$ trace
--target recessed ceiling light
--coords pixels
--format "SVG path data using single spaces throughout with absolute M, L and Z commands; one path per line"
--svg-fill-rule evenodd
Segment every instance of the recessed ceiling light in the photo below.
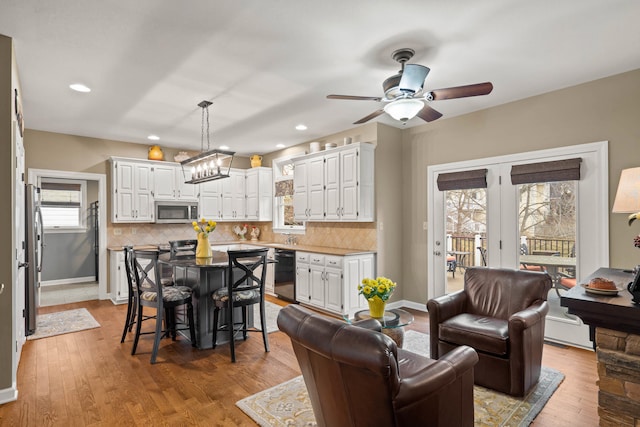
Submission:
M 150 140 L 156 141 L 160 139 L 159 136 L 155 135 L 149 135 L 147 138 Z
M 86 93 L 91 91 L 91 89 L 85 85 L 80 83 L 75 83 L 77 84 L 71 84 L 69 87 L 74 91 Z
M 280 143 L 276 145 L 276 148 L 285 148 L 285 145 L 281 143 Z
M 295 128 L 297 130 L 302 131 L 307 130 L 307 126 L 301 123 L 301 124 L 296 125 Z
M 229 148 L 229 147 L 225 145 L 221 145 L 220 148 L 220 149 L 224 150 L 228 150 Z

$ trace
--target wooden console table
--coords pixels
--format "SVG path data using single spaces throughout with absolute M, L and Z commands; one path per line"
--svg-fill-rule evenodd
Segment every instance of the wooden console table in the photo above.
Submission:
M 619 269 L 601 268 L 560 297 L 561 306 L 567 307 L 569 313 L 578 316 L 585 324 L 589 325 L 590 337 L 594 344 L 598 363 L 599 385 L 598 401 L 600 420 L 600 426 L 613 426 L 640 425 L 640 351 L 640 306 L 632 302 L 632 297 L 626 288 L 627 284 L 633 280 L 633 273 Z M 596 277 L 602 277 L 613 281 L 625 288 L 613 296 L 589 295 L 581 285 Z

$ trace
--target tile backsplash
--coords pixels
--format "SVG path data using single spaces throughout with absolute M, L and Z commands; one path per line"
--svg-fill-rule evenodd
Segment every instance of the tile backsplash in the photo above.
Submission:
M 295 234 L 298 245 L 307 245 L 360 250 L 376 250 L 377 242 L 376 223 L 307 223 L 305 234 Z M 189 224 L 108 224 L 108 247 L 117 247 L 130 244 L 138 245 L 166 243 L 171 240 L 192 239 L 196 237 L 194 232 Z M 233 232 L 233 226 L 244 223 L 220 222 L 210 237 L 210 243 L 225 243 L 239 240 Z M 285 243 L 287 237 L 281 233 L 273 233 L 271 222 L 247 222 L 249 230 L 252 226 L 259 227 L 261 231 L 259 240 L 268 242 Z M 246 233 L 248 239 L 250 234 Z

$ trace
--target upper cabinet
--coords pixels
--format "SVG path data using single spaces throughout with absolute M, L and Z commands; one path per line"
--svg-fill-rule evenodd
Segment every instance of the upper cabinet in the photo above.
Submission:
M 112 190 L 112 223 L 154 222 L 154 201 L 161 200 L 199 201 L 199 216 L 217 221 L 272 221 L 273 190 L 272 173 L 271 168 L 261 167 L 246 170 L 240 169 L 231 169 L 230 177 L 202 183 L 198 185 L 185 184 L 181 167 L 178 163 L 111 157 Z
M 355 143 L 350 145 L 299 157 L 294 160 L 294 214 L 296 219 L 308 221 L 335 221 L 368 222 L 374 221 L 374 145 L 365 143 Z
M 231 169 L 229 178 L 204 183 L 200 184 L 201 188 L 200 195 L 200 208 L 201 216 L 218 221 L 271 221 L 272 217 L 273 189 L 271 168 L 260 167 L 246 170 L 236 169 Z
M 245 171 L 246 178 L 245 182 L 246 202 L 245 214 L 247 220 L 256 221 L 271 221 L 273 214 L 273 186 L 272 169 L 264 167 L 256 167 Z
M 168 164 L 153 165 L 154 181 L 154 196 L 156 200 L 181 200 L 198 201 L 198 185 L 189 184 L 185 184 L 182 168 L 179 164 L 166 163 Z
M 153 208 L 154 200 L 153 196 L 154 178 L 151 164 L 147 162 L 140 162 L 121 160 L 112 158 L 112 193 L 113 197 L 112 202 L 112 222 L 153 222 Z

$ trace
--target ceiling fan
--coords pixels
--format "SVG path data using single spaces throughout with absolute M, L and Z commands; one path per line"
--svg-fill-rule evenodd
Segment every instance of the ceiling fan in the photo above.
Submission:
M 433 90 L 423 94 L 424 81 L 430 71 L 428 67 L 417 64 L 406 64 L 416 52 L 409 48 L 397 49 L 392 54 L 392 58 L 401 64 L 401 70 L 396 74 L 386 79 L 383 83 L 384 97 L 340 95 L 328 95 L 327 99 L 360 100 L 373 101 L 387 103 L 384 107 L 353 123 L 362 124 L 386 112 L 395 119 L 404 123 L 416 116 L 428 122 L 435 121 L 443 114 L 430 107 L 426 102 L 491 94 L 493 86 L 490 82 Z

